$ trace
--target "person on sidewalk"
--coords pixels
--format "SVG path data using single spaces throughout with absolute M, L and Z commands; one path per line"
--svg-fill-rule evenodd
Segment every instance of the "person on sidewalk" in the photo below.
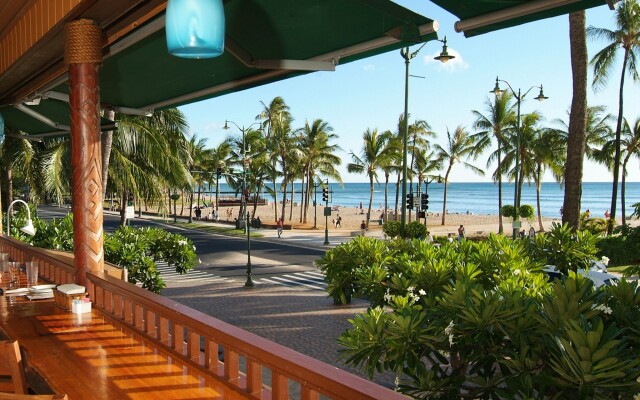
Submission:
M 458 229 L 458 240 L 461 241 L 464 239 L 465 235 L 465 229 L 462 223 Z
M 277 233 L 279 238 L 281 237 L 283 229 L 283 220 L 282 218 L 277 221 Z
M 361 229 L 361 236 L 364 237 L 365 237 L 366 231 L 366 224 L 365 220 L 362 220 L 360 227 Z

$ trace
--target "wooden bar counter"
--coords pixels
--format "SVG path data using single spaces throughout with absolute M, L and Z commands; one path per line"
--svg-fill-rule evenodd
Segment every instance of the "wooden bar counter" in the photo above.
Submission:
M 232 390 L 216 379 L 181 361 L 105 316 L 100 310 L 94 308 L 90 314 L 72 314 L 55 305 L 53 299 L 28 301 L 24 296 L 1 296 L 0 301 L 0 327 L 8 338 L 17 340 L 23 350 L 27 364 L 45 378 L 48 385 L 57 393 L 67 393 L 70 399 L 239 399 L 247 397 Z

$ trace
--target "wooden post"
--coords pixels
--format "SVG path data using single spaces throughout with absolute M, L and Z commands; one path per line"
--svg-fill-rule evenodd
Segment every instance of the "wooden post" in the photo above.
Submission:
M 74 251 L 76 270 L 75 282 L 85 286 L 87 271 L 100 272 L 104 269 L 103 234 L 102 173 L 102 159 L 101 155 L 99 81 L 98 69 L 102 59 L 101 51 L 102 43 L 101 31 L 92 20 L 82 19 L 65 24 L 65 61 L 69 71 L 72 157 L 72 203 L 74 234 Z

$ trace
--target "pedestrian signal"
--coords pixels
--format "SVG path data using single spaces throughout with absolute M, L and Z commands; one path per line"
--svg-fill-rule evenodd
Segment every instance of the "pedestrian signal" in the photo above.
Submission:
M 328 202 L 329 198 L 329 195 L 328 188 L 324 188 L 322 189 L 323 191 L 322 199 L 324 202 Z

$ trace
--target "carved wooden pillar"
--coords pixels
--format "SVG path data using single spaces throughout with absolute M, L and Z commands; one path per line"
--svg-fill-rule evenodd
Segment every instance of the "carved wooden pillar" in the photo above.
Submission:
M 98 69 L 102 59 L 101 53 L 102 37 L 100 29 L 90 20 L 84 19 L 71 22 L 65 25 L 65 62 L 68 67 L 70 92 L 72 163 L 72 203 L 74 234 L 74 251 L 76 270 L 76 283 L 86 285 L 86 271 L 101 272 L 104 268 L 103 235 L 102 174 L 102 159 L 101 155 L 99 81 Z

